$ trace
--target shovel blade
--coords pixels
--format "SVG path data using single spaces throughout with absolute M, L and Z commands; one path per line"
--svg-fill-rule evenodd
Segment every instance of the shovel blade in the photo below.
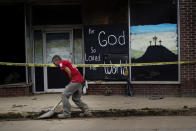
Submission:
M 43 119 L 52 117 L 54 115 L 54 111 L 52 110 L 51 110 L 47 112 L 38 117 L 38 119 Z

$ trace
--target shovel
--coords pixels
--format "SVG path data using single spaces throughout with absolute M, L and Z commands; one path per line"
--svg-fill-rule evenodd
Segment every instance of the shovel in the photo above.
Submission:
M 38 117 L 37 119 L 43 119 L 52 117 L 54 114 L 54 112 L 56 108 L 62 101 L 62 98 L 54 107 L 47 112 Z

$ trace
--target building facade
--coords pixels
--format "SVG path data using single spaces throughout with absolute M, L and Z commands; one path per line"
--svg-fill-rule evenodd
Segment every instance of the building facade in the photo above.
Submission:
M 55 55 L 59 55 L 64 59 L 70 60 L 75 64 L 104 64 L 151 63 L 158 62 L 162 64 L 158 65 L 144 65 L 125 67 L 95 67 L 78 68 L 88 82 L 88 94 L 104 94 L 106 90 L 111 90 L 113 94 L 126 94 L 127 88 L 127 81 L 130 81 L 133 93 L 139 95 L 196 96 L 196 63 L 187 63 L 181 64 L 182 61 L 191 62 L 196 60 L 196 2 L 192 0 L 122 0 L 124 1 L 116 0 L 62 0 L 48 1 L 44 0 L 40 1 L 34 0 L 4 1 L 0 1 L 2 33 L 2 38 L 0 60 L 2 62 L 29 63 L 44 64 L 51 64 L 51 58 Z M 27 95 L 31 93 L 61 92 L 66 84 L 69 82 L 65 76 L 58 68 L 50 67 L 27 67 L 5 66 L 0 65 L 0 85 L 0 96 L 17 95 Z M 163 64 L 166 62 L 172 62 L 172 64 Z M 9 83 L 20 83 L 15 85 Z

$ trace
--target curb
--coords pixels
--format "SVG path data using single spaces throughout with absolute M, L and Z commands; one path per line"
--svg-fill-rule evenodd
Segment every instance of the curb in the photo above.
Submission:
M 101 110 L 92 110 L 93 118 L 100 117 L 117 117 L 134 116 L 196 116 L 196 108 L 175 109 L 167 109 L 149 108 L 145 108 L 143 109 L 131 109 L 121 110 L 117 109 Z M 4 113 L 0 113 L 0 120 L 12 120 L 29 119 L 37 119 L 37 117 L 48 111 L 42 111 L 40 112 L 32 112 L 16 113 L 12 112 Z M 73 111 L 72 113 L 72 117 L 75 118 L 82 118 L 78 115 L 82 112 L 80 111 Z M 56 112 L 54 116 L 52 117 L 53 119 L 56 118 L 57 114 L 61 112 Z

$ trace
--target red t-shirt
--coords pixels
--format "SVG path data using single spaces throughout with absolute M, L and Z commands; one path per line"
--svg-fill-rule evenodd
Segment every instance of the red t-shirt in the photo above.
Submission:
M 71 70 L 71 74 L 72 78 L 71 82 L 82 82 L 80 83 L 84 82 L 84 80 L 81 74 L 75 66 L 70 62 L 66 60 L 61 60 L 63 61 L 60 61 L 59 65 L 61 70 L 65 72 L 66 76 L 67 75 L 65 71 L 66 66 L 67 67 Z

